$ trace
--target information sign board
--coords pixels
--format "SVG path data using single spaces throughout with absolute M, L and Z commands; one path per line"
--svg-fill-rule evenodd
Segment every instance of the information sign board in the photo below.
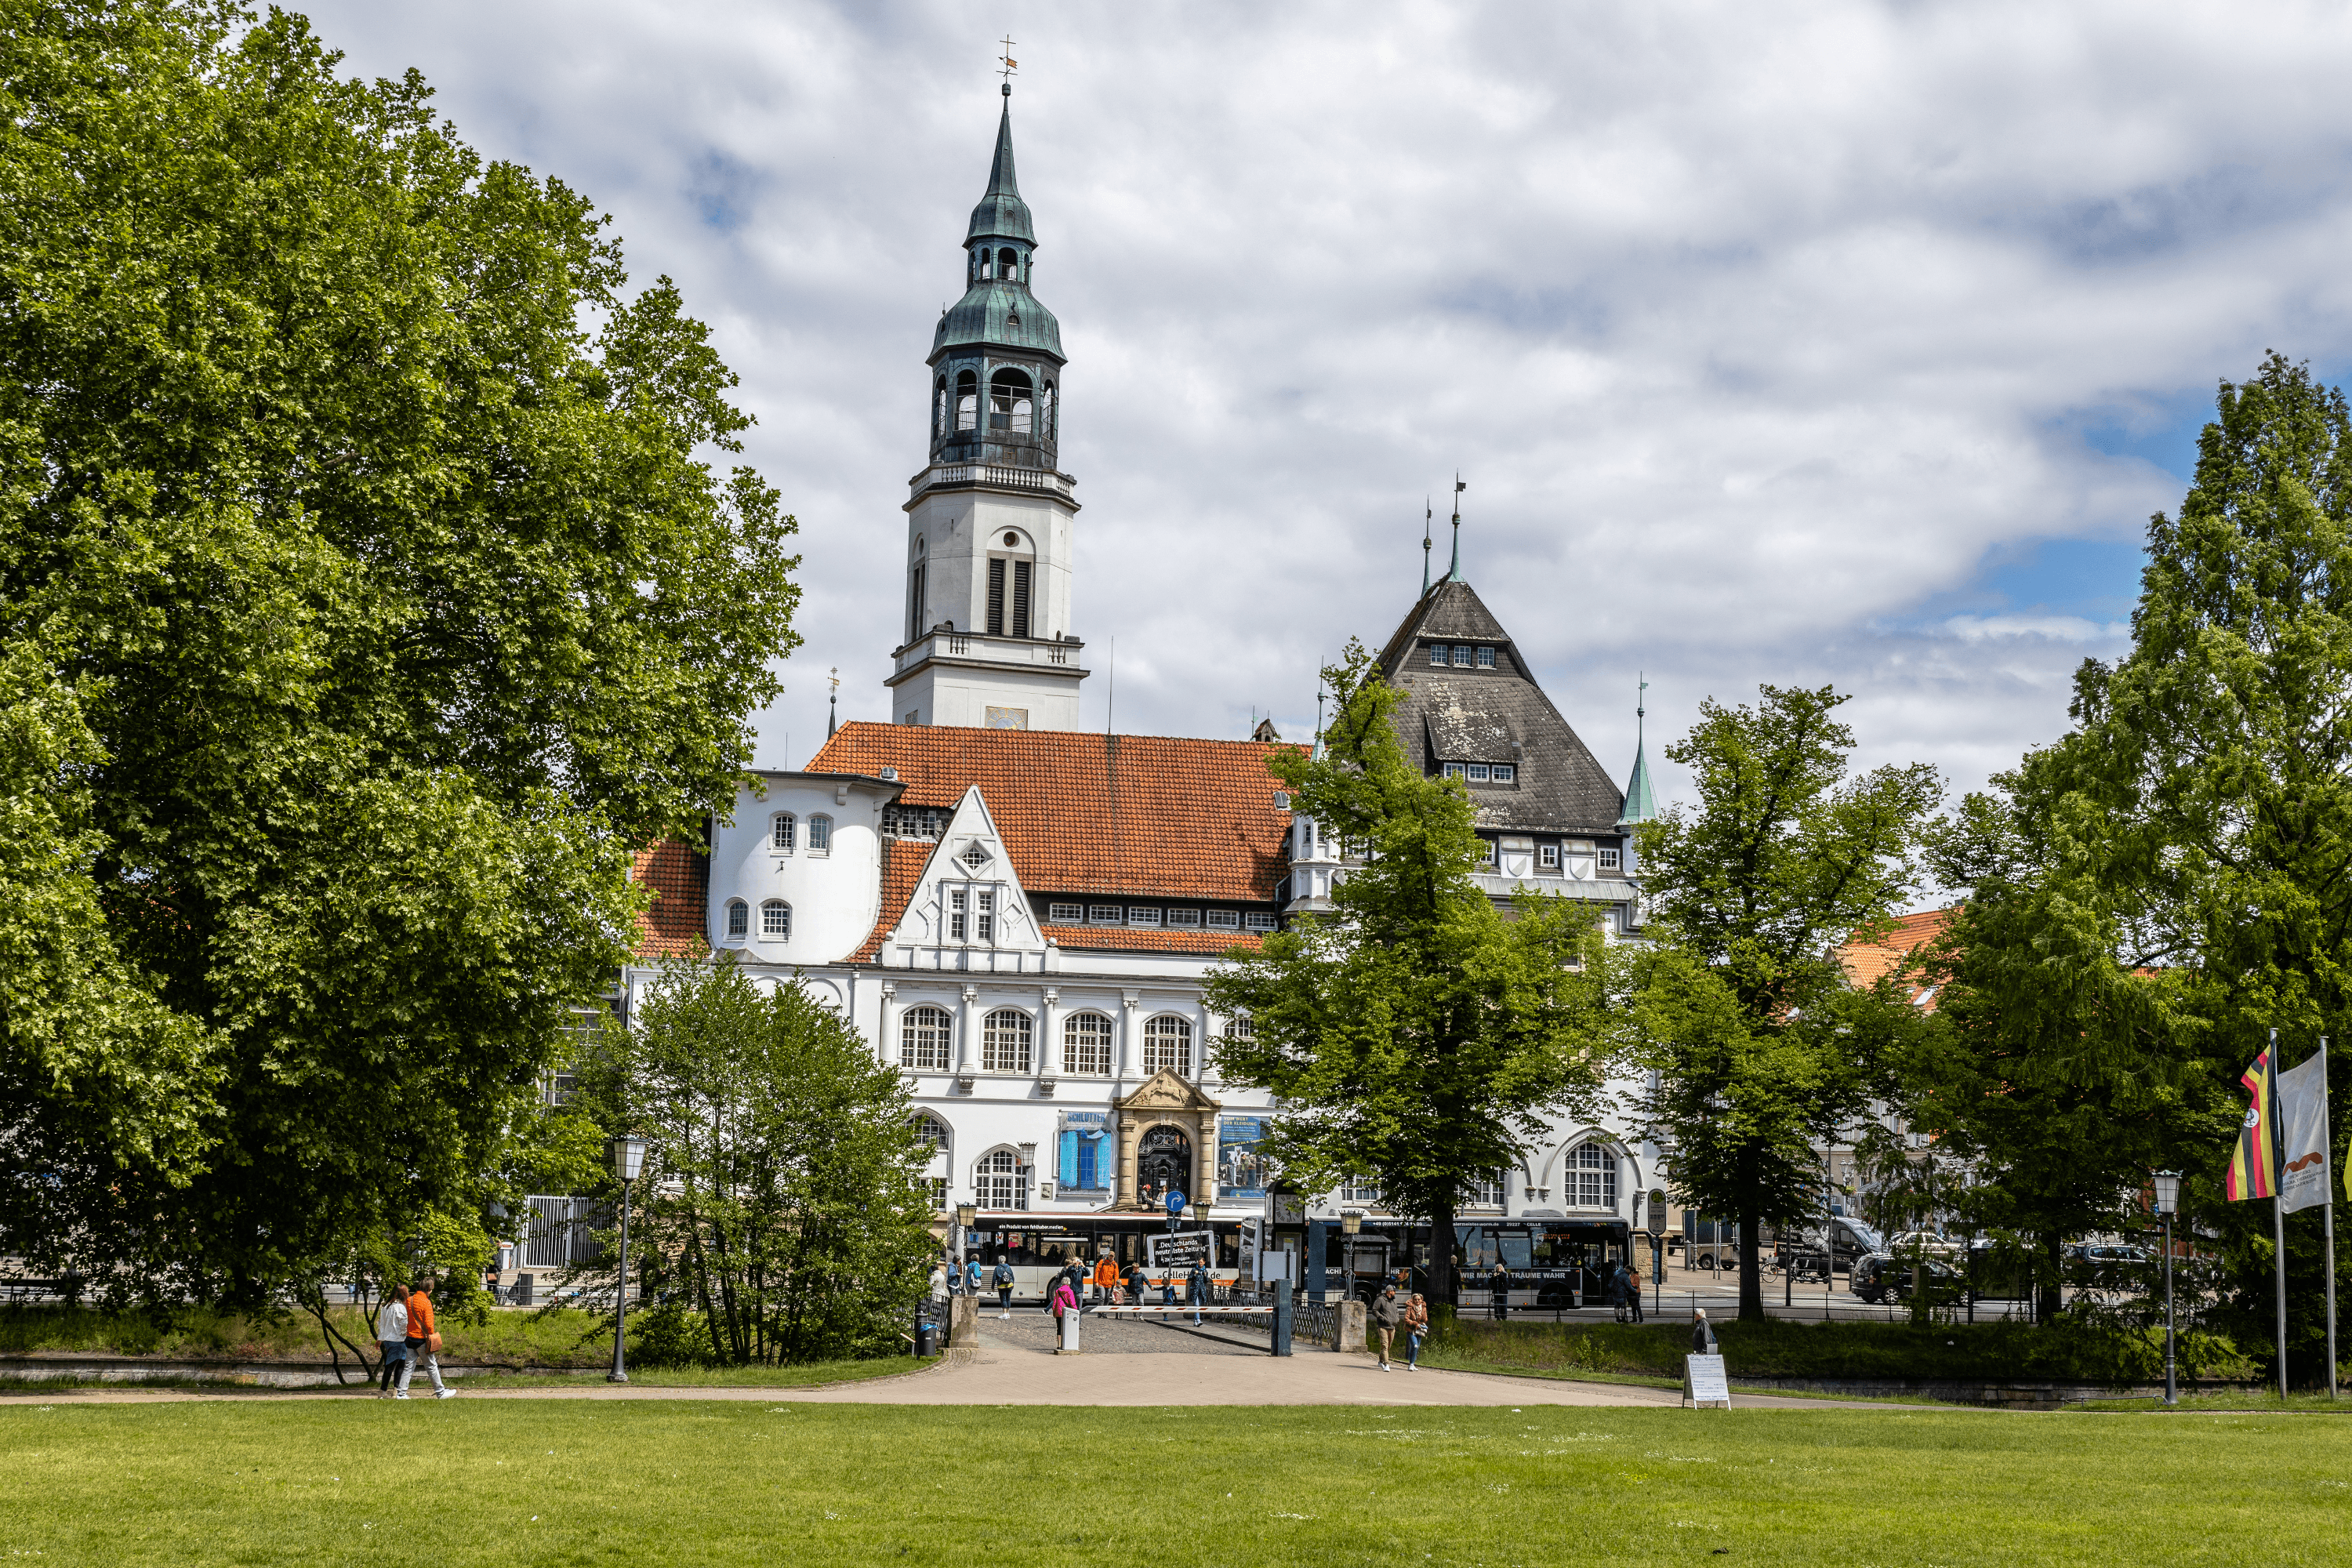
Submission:
M 1163 1266 L 1187 1269 L 1196 1261 L 1211 1260 L 1211 1231 L 1202 1230 L 1176 1232 L 1165 1235 L 1146 1235 L 1147 1268 L 1155 1272 Z
M 1727 1409 L 1731 1403 L 1724 1358 L 1720 1355 L 1690 1354 L 1685 1357 L 1685 1403 L 1694 1408 L 1717 1406 Z

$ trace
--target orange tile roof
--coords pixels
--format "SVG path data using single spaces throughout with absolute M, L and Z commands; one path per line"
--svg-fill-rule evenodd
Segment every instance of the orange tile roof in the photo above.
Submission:
M 1278 784 L 1265 770 L 1268 757 L 1295 746 L 1263 742 L 854 722 L 844 726 L 809 763 L 809 770 L 875 774 L 891 766 L 907 786 L 899 805 L 952 809 L 971 784 L 980 787 L 1024 885 L 1032 891 L 1270 902 L 1286 870 L 1285 846 L 1290 814 L 1273 805 Z
M 651 906 L 638 917 L 639 937 L 636 952 L 641 956 L 680 955 L 700 952 L 707 943 L 708 859 L 698 847 L 669 837 L 635 854 L 632 879 L 647 885 L 654 892 Z
M 1902 916 L 1892 921 L 1892 929 L 1875 942 L 1849 942 L 1836 949 L 1836 955 L 1850 983 L 1858 987 L 1869 986 L 1905 965 L 1918 950 L 1940 935 L 1957 911 L 1956 906 Z M 1914 985 L 1913 1000 L 1933 1008 L 1932 986 Z
M 851 963 L 873 963 L 887 935 L 899 924 L 936 845 L 929 840 L 885 837 L 882 840 L 882 892 L 876 924 L 865 942 L 848 958 Z
M 1235 948 L 1254 950 L 1263 947 L 1263 934 L 1056 925 L 1041 925 L 1042 934 L 1055 941 L 1066 951 L 1159 951 L 1217 955 Z

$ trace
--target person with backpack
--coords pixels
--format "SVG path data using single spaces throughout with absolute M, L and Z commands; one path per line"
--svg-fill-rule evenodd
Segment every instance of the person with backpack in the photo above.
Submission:
M 977 1257 L 970 1257 L 965 1265 L 964 1287 L 967 1292 L 976 1299 L 982 1293 L 982 1272 L 981 1264 Z
M 376 1331 L 380 1352 L 378 1397 L 406 1397 L 404 1392 L 394 1394 L 394 1384 L 407 1359 L 406 1337 L 408 1318 L 406 1300 L 408 1286 L 397 1283 L 392 1285 L 379 1311 Z
M 406 1398 L 410 1379 L 420 1360 L 434 1384 L 436 1399 L 451 1398 L 455 1393 L 444 1384 L 436 1360 L 442 1339 L 436 1330 L 431 1294 L 436 1280 L 426 1274 L 413 1287 L 408 1297 L 404 1340 L 405 1356 L 398 1380 L 397 1398 Z
M 991 1283 L 997 1292 L 1000 1300 L 1000 1320 L 1009 1321 L 1011 1300 L 1015 1283 L 1013 1269 L 1008 1260 L 1000 1259 L 992 1272 Z

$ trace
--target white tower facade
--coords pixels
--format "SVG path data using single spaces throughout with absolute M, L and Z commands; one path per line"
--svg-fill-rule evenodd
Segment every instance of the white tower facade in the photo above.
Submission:
M 1028 207 L 1017 192 L 1007 103 L 1001 122 L 988 192 L 974 211 L 964 244 L 968 291 L 940 321 L 930 363 L 929 463 L 910 482 L 902 636 L 889 679 L 896 723 L 1067 731 L 1078 727 L 1083 646 L 1071 630 L 1075 480 L 1056 468 L 1063 366 L 1057 321 L 1032 292 L 1036 244 Z

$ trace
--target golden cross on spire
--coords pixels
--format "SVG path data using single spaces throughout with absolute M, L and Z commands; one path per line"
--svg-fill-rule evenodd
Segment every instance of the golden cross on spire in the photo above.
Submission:
M 1009 53 L 1015 41 L 1008 36 L 1000 40 L 1004 51 L 1000 57 L 1002 67 L 1000 74 L 1004 79 L 1008 88 L 1010 76 L 1018 70 L 1018 62 Z

